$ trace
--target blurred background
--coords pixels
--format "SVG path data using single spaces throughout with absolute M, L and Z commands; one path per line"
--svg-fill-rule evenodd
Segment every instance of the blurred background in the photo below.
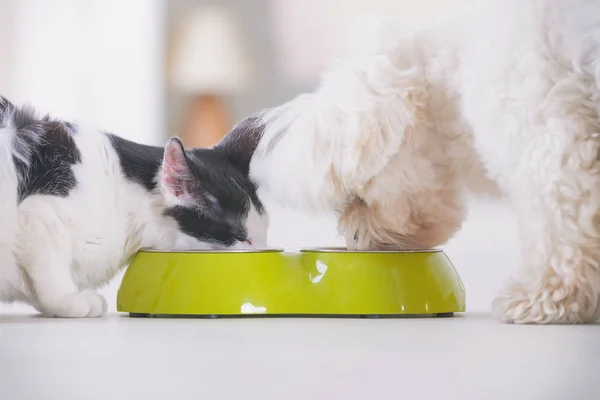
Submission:
M 30 103 L 40 110 L 66 119 L 87 121 L 126 138 L 147 144 L 162 145 L 170 135 L 178 135 L 190 146 L 209 146 L 220 140 L 236 121 L 258 110 L 279 104 L 315 87 L 324 68 L 351 48 L 357 26 L 362 26 L 375 16 L 418 24 L 459 7 L 464 0 L 215 0 L 0 0 L 0 92 L 17 103 Z M 468 311 L 487 311 L 492 298 L 501 283 L 514 272 L 518 263 L 518 247 L 514 217 L 504 205 L 479 201 L 473 203 L 469 219 L 458 236 L 445 247 L 467 286 Z M 291 251 L 302 246 L 343 245 L 336 233 L 335 221 L 303 215 L 271 206 L 270 246 L 282 246 Z M 110 311 L 115 311 L 115 297 L 121 276 L 102 291 L 107 297 Z M 16 311 L 20 307 L 1 305 L 3 311 Z

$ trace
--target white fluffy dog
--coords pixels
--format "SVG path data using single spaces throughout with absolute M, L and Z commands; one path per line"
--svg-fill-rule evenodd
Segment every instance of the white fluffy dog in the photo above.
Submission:
M 599 320 L 600 271 L 600 0 L 482 0 L 445 22 L 410 32 L 386 31 L 368 51 L 340 62 L 324 75 L 319 89 L 261 115 L 263 133 L 251 163 L 251 173 L 262 189 L 283 203 L 314 211 L 335 211 L 339 217 L 339 227 L 350 247 L 374 249 L 390 247 L 419 248 L 441 245 L 456 233 L 465 218 L 465 198 L 468 194 L 497 193 L 507 196 L 519 217 L 523 264 L 517 281 L 508 283 L 493 305 L 494 314 L 503 321 L 518 323 L 587 323 Z

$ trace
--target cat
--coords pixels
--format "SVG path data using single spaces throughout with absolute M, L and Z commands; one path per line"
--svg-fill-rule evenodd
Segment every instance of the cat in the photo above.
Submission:
M 235 129 L 214 147 L 185 150 L 180 139 L 171 138 L 164 148 L 135 143 L 112 134 L 46 116 L 40 118 L 30 106 L 18 107 L 0 96 L 0 301 L 28 303 L 45 315 L 59 317 L 100 317 L 106 313 L 106 300 L 94 290 L 107 283 L 143 248 L 180 250 L 209 249 L 246 249 L 266 247 L 267 213 L 248 174 L 250 156 L 256 144 L 251 140 L 235 140 Z
M 263 199 L 271 196 L 274 201 L 316 213 L 333 212 L 349 247 L 363 249 L 437 247 L 454 237 L 465 219 L 468 196 L 500 196 L 509 201 L 518 218 L 523 263 L 516 281 L 509 281 L 491 305 L 493 313 L 502 322 L 527 324 L 594 323 L 600 318 L 600 2 L 585 0 L 476 0 L 431 24 L 413 28 L 400 21 L 379 31 L 375 37 L 365 41 L 367 49 L 341 60 L 324 74 L 317 90 L 262 113 L 250 131 L 262 133 L 249 169 Z

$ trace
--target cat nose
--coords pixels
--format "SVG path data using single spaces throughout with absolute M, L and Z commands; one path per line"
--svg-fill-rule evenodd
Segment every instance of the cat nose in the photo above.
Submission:
M 250 245 L 252 245 L 252 240 L 251 239 L 247 239 L 246 242 L 247 243 Z

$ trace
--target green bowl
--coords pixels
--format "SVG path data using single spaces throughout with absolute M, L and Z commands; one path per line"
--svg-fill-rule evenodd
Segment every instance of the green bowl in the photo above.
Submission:
M 339 248 L 303 249 L 299 253 L 289 254 L 279 249 L 248 251 L 204 251 L 196 252 L 142 251 L 137 254 L 125 273 L 117 298 L 117 310 L 135 316 L 239 316 L 243 315 L 344 316 L 391 316 L 414 315 L 448 316 L 465 311 L 465 292 L 462 281 L 445 253 L 440 250 L 414 251 L 350 251 Z

